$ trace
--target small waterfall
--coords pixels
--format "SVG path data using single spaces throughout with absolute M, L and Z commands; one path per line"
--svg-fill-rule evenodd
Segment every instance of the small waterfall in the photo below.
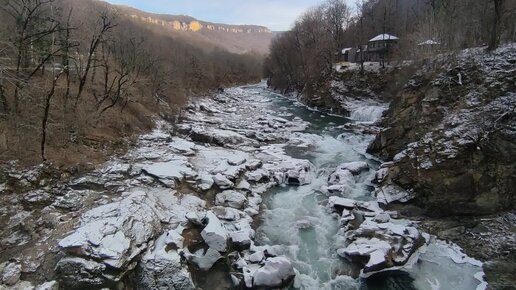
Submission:
M 353 109 L 350 115 L 350 119 L 358 122 L 373 123 L 377 121 L 381 118 L 383 113 L 386 109 L 385 107 L 379 106 L 360 106 L 362 107 L 357 107 Z

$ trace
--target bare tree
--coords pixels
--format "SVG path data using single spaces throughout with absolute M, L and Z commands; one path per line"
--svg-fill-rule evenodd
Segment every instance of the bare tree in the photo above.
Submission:
M 50 89 L 47 93 L 45 99 L 44 112 L 41 124 L 41 131 L 40 152 L 42 161 L 46 161 L 46 149 L 47 131 L 48 123 L 50 112 L 52 98 L 54 97 L 56 88 L 57 87 L 57 83 L 60 77 L 64 71 L 63 70 L 59 72 L 58 71 L 57 75 L 53 76 L 51 85 Z
M 91 38 L 90 43 L 88 48 L 86 62 L 83 69 L 82 65 L 77 67 L 77 73 L 79 77 L 79 81 L 78 90 L 75 98 L 74 111 L 76 111 L 77 107 L 82 95 L 91 69 L 96 58 L 95 54 L 100 44 L 104 41 L 107 34 L 114 29 L 117 25 L 115 22 L 115 16 L 106 11 L 102 11 L 96 26 L 96 29 L 93 34 Z

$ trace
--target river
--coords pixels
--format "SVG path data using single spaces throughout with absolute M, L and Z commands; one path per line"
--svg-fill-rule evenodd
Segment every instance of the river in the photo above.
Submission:
M 339 241 L 338 230 L 338 220 L 329 214 L 326 206 L 327 196 L 320 191 L 326 183 L 330 174 L 335 167 L 344 162 L 363 161 L 367 162 L 371 169 L 365 174 L 361 174 L 358 181 L 347 196 L 357 200 L 370 201 L 375 199 L 372 180 L 380 162 L 365 152 L 368 145 L 375 137 L 342 127 L 351 122 L 367 123 L 376 121 L 379 115 L 377 106 L 371 109 L 361 108 L 360 114 L 351 114 L 351 118 L 358 116 L 357 120 L 334 116 L 310 109 L 295 101 L 269 91 L 260 86 L 251 86 L 244 89 L 253 97 L 259 96 L 276 115 L 291 119 L 298 117 L 311 123 L 306 132 L 318 136 L 315 148 L 307 148 L 287 147 L 286 151 L 291 157 L 309 159 L 315 166 L 315 177 L 311 184 L 297 187 L 285 186 L 272 189 L 266 196 L 265 203 L 266 209 L 263 215 L 263 221 L 257 232 L 257 241 L 261 244 L 272 245 L 292 260 L 299 275 L 298 285 L 303 289 L 473 289 L 484 287 L 474 276 L 482 271 L 479 262 L 464 257 L 457 248 L 440 241 L 432 241 L 418 263 L 407 273 L 398 272 L 362 280 L 357 280 L 341 275 L 353 272 L 352 267 L 341 259 L 336 252 Z M 300 223 L 308 226 L 300 227 Z
M 123 156 L 116 157 L 97 170 L 61 186 L 65 190 L 50 210 L 64 209 L 74 215 L 67 220 L 72 231 L 62 226 L 48 230 L 38 245 L 57 243 L 64 254 L 55 267 L 49 263 L 48 272 L 56 270 L 65 288 L 102 288 L 126 281 L 128 268 L 137 266 L 132 284 L 138 289 L 197 289 L 214 290 L 231 289 L 232 283 L 254 289 L 289 284 L 292 289 L 315 290 L 359 289 L 364 290 L 387 289 L 485 289 L 481 263 L 466 256 L 459 247 L 434 238 L 418 229 L 417 222 L 400 218 L 396 212 L 385 211 L 378 206 L 373 180 L 382 162 L 366 153 L 367 146 L 373 139 L 374 123 L 388 105 L 355 102 L 351 118 L 325 114 L 269 90 L 261 84 L 227 89 L 225 93 L 192 100 L 176 125 L 160 121 L 156 130 L 139 138 L 136 146 Z M 26 263 L 37 263 L 40 256 L 21 253 Z

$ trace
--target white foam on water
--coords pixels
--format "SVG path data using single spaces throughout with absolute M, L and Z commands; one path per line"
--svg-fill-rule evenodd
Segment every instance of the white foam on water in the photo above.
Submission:
M 352 109 L 351 113 L 349 118 L 354 121 L 368 123 L 373 123 L 377 121 L 381 118 L 383 113 L 387 108 L 382 106 L 378 106 L 364 105 Z

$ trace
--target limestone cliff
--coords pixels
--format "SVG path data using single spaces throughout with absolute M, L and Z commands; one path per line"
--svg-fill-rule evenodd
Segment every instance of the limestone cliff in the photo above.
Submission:
M 151 30 L 184 38 L 198 42 L 209 48 L 214 47 L 225 49 L 234 53 L 244 53 L 253 52 L 261 54 L 266 54 L 269 50 L 269 46 L 273 38 L 276 34 L 266 27 L 254 25 L 232 25 L 202 21 L 189 16 L 179 15 L 169 15 L 148 13 L 126 6 L 119 5 L 114 8 L 125 17 L 138 24 L 148 26 Z

